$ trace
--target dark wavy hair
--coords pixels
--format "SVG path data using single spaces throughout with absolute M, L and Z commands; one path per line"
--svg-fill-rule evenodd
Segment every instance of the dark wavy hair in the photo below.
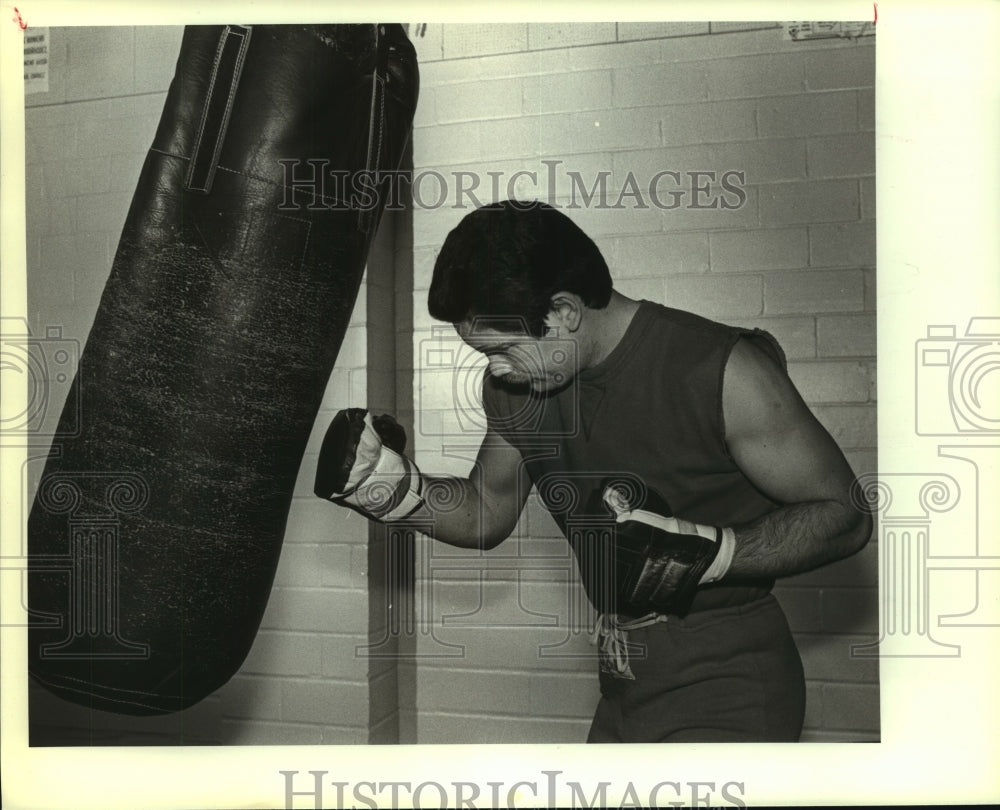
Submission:
M 558 291 L 574 292 L 589 308 L 602 309 L 608 304 L 613 288 L 608 266 L 596 244 L 562 212 L 544 203 L 507 200 L 482 207 L 465 216 L 447 237 L 436 260 L 428 298 L 429 313 L 436 319 L 454 323 L 476 318 L 488 318 L 498 331 L 509 331 L 526 326 L 530 334 L 540 338 L 545 332 L 544 320 L 551 307 L 551 297 Z

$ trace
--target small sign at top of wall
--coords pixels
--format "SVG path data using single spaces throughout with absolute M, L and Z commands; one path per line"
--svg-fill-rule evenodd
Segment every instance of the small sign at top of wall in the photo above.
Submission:
M 48 91 L 49 87 L 48 79 L 49 75 L 49 28 L 32 28 L 25 29 L 23 54 L 24 62 L 24 93 L 28 94 Z
M 802 41 L 809 40 L 835 38 L 847 38 L 852 39 L 875 34 L 875 26 L 874 22 L 848 21 L 819 22 L 800 21 L 796 22 L 783 22 L 784 40 Z

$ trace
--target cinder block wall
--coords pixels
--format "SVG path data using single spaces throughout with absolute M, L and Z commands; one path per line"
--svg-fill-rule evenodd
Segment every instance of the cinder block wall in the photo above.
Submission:
M 161 742 L 165 739 L 232 744 L 365 743 L 395 737 L 395 683 L 385 669 L 370 669 L 366 656 L 357 654 L 378 630 L 369 618 L 385 611 L 369 601 L 369 525 L 358 514 L 317 501 L 310 488 L 321 434 L 337 409 L 372 402 L 386 409 L 392 408 L 395 382 L 392 341 L 369 344 L 369 324 L 375 321 L 391 335 L 384 312 L 393 302 L 394 227 L 391 222 L 380 235 L 372 260 L 385 266 L 375 286 L 364 283 L 297 482 L 274 588 L 254 647 L 239 673 L 216 694 L 186 712 L 164 718 L 120 718 L 110 721 L 108 732 L 91 736 L 88 713 L 42 693 L 41 722 L 65 739 L 121 744 Z M 26 97 L 28 289 L 30 329 L 41 336 L 49 326 L 59 326 L 64 339 L 85 342 L 107 277 L 142 162 L 154 135 L 183 34 L 180 27 L 51 28 L 50 91 Z M 58 417 L 67 391 L 52 387 L 48 424 Z M 385 588 L 372 590 L 375 602 L 386 597 Z
M 767 23 L 601 24 L 430 25 L 415 40 L 421 60 L 421 97 L 414 140 L 414 412 L 418 463 L 426 470 L 466 474 L 482 433 L 481 409 L 475 399 L 477 367 L 426 314 L 426 297 L 435 255 L 448 232 L 474 205 L 512 196 L 556 202 L 595 238 L 605 254 L 621 291 L 736 324 L 767 328 L 780 340 L 788 356 L 791 376 L 859 474 L 876 470 L 874 146 L 874 39 L 784 42 L 781 29 Z M 424 540 L 417 555 L 416 685 L 401 704 L 403 742 L 578 742 L 584 739 L 598 695 L 596 667 L 585 630 L 589 616 L 566 544 L 533 496 L 515 535 L 489 554 L 461 551 Z M 816 572 L 782 581 L 776 590 L 802 651 L 809 685 L 805 741 L 876 740 L 879 734 L 877 661 L 851 654 L 854 645 L 872 644 L 877 636 L 877 551 L 873 542 L 860 555 Z M 650 204 L 648 181 L 660 170 L 717 172 L 708 192 L 694 200 L 690 184 L 679 208 L 664 211 Z M 721 175 L 728 170 L 745 171 L 745 204 L 732 210 L 689 208 L 721 194 Z M 575 171 L 590 190 L 604 171 L 611 205 L 634 176 L 639 189 L 618 208 L 586 206 L 569 173 Z M 665 201 L 676 186 L 658 187 Z
M 428 26 L 424 37 L 413 36 L 421 58 L 422 92 L 414 141 L 415 172 L 440 171 L 453 190 L 455 170 L 481 177 L 478 199 L 491 201 L 489 172 L 501 172 L 503 189 L 516 170 L 536 169 L 539 179 L 515 182 L 517 195 L 549 197 L 547 160 L 559 161 L 554 193 L 559 204 L 569 204 L 568 170 L 591 182 L 606 170 L 612 201 L 630 170 L 639 179 L 662 170 L 746 170 L 748 204 L 735 212 L 577 209 L 569 212 L 600 241 L 623 291 L 773 332 L 785 346 L 797 384 L 860 472 L 875 470 L 874 342 L 873 41 L 784 44 L 778 31 L 736 24 Z M 385 589 L 385 540 L 352 513 L 328 508 L 311 497 L 306 476 L 299 480 L 276 582 L 258 640 L 241 672 L 211 699 L 164 724 L 124 718 L 113 741 L 156 743 L 162 734 L 233 744 L 496 741 L 555 742 L 583 740 L 597 694 L 591 648 L 581 630 L 589 616 L 567 548 L 547 514 L 532 500 L 515 536 L 487 556 L 472 555 L 423 540 L 417 544 L 415 594 Z M 35 336 L 57 325 L 65 338 L 83 342 L 91 324 L 145 151 L 152 140 L 180 41 L 180 28 L 52 29 L 50 92 L 27 97 L 29 322 Z M 425 365 L 422 354 L 440 345 L 425 309 L 433 256 L 447 232 L 468 209 L 453 209 L 454 196 L 441 208 L 414 206 L 412 235 L 405 215 L 381 230 L 377 255 L 395 257 L 391 283 L 384 268 L 364 285 L 302 469 L 311 471 L 321 430 L 338 407 L 367 404 L 396 410 L 413 433 L 419 462 L 425 469 L 465 473 L 478 442 L 472 370 L 460 376 Z M 873 545 L 857 558 L 781 584 L 778 590 L 805 657 L 810 694 L 807 740 L 877 739 L 877 674 L 873 660 L 850 657 L 851 645 L 875 640 L 876 552 Z M 397 612 L 414 599 L 417 630 L 399 641 L 414 659 L 369 661 L 357 649 L 379 641 L 394 597 Z M 87 718 L 53 699 L 51 719 L 70 733 L 87 727 Z M 47 412 L 56 416 L 66 392 L 54 386 Z M 433 176 L 421 189 L 433 201 Z

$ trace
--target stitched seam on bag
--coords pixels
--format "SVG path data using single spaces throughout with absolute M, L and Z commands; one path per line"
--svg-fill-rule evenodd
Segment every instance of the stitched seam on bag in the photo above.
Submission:
M 244 32 L 237 31 L 227 25 L 221 35 L 203 109 L 202 116 L 189 166 L 185 184 L 188 190 L 208 192 L 211 188 L 212 182 L 224 141 L 248 48 L 251 28 L 246 28 Z M 217 84 L 218 74 L 225 53 L 233 38 L 240 40 L 228 84 L 227 95 L 206 172 L 202 183 L 195 185 L 195 174 L 199 166 L 199 161 L 209 113 L 214 105 L 213 100 L 218 88 Z

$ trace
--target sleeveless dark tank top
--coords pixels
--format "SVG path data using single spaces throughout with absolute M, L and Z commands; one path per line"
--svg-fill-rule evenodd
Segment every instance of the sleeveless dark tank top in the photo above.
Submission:
M 766 332 L 727 326 L 696 315 L 642 300 L 624 336 L 610 355 L 594 367 L 581 371 L 567 388 L 549 395 L 507 387 L 487 373 L 483 383 L 483 405 L 490 427 L 519 451 L 541 500 L 573 547 L 587 596 L 600 612 L 622 612 L 608 574 L 611 546 L 605 528 L 608 518 L 599 500 L 602 489 L 610 478 L 633 490 L 640 501 L 650 489 L 654 498 L 678 517 L 705 524 L 731 526 L 751 521 L 779 506 L 759 491 L 738 468 L 726 446 L 722 408 L 722 383 L 726 363 L 733 345 L 741 338 L 754 340 L 784 368 L 784 355 L 776 341 Z M 774 580 L 726 581 L 698 588 L 691 612 L 742 604 L 767 595 Z

